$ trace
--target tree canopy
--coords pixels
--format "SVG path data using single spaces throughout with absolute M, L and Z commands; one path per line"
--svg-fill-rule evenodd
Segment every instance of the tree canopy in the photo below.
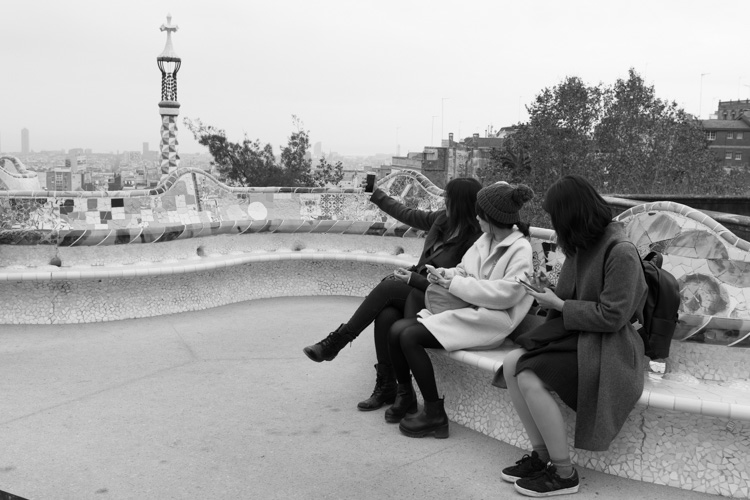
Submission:
M 260 187 L 265 186 L 323 187 L 337 184 L 343 179 L 343 167 L 340 161 L 330 165 L 322 156 L 316 169 L 308 153 L 310 146 L 309 131 L 305 130 L 300 119 L 293 115 L 292 120 L 295 129 L 288 139 L 287 145 L 281 147 L 281 156 L 277 159 L 270 144 L 262 144 L 258 139 L 251 141 L 246 134 L 241 142 L 233 142 L 228 139 L 224 130 L 208 125 L 204 125 L 199 119 L 193 120 L 187 118 L 183 121 L 200 144 L 207 147 L 213 158 L 212 164 L 217 168 L 220 179 L 231 185 Z
M 476 173 L 484 183 L 500 180 L 526 183 L 541 195 L 552 182 L 565 174 L 575 173 L 585 176 L 603 193 L 675 194 L 741 194 L 746 185 L 741 173 L 724 171 L 711 151 L 700 123 L 672 102 L 657 98 L 653 86 L 646 85 L 641 76 L 631 68 L 627 79 L 619 79 L 612 85 L 587 85 L 579 77 L 568 77 L 554 87 L 543 89 L 527 107 L 529 122 L 521 123 L 500 149 L 493 152 L 490 164 Z

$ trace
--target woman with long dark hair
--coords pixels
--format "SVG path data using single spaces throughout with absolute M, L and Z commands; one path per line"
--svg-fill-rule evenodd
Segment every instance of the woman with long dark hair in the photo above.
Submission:
M 559 328 L 563 332 L 552 337 L 556 339 L 531 350 L 519 349 L 508 353 L 496 378 L 496 385 L 503 386 L 503 378 L 514 406 L 534 450 L 513 465 L 502 470 L 502 479 L 515 483 L 515 489 L 524 495 L 538 497 L 578 492 L 579 480 L 570 458 L 566 426 L 560 409 L 550 392 L 556 392 L 565 404 L 576 412 L 574 447 L 596 451 L 605 451 L 618 432 L 643 392 L 644 349 L 643 343 L 631 322 L 640 315 L 648 292 L 636 247 L 627 241 L 624 225 L 612 221 L 609 206 L 585 178 L 569 174 L 556 182 L 547 191 L 542 207 L 550 215 L 559 246 L 566 256 L 555 291 L 545 288 L 539 293 L 527 290 L 548 312 L 545 323 L 538 328 Z
M 368 326 L 374 322 L 374 335 L 376 355 L 376 384 L 371 397 L 359 403 L 358 408 L 363 411 L 371 411 L 393 402 L 396 394 L 396 384 L 388 351 L 387 335 L 393 323 L 405 317 L 414 317 L 424 306 L 424 291 L 429 283 L 426 277 L 428 264 L 437 267 L 454 267 L 481 234 L 475 211 L 476 196 L 482 185 L 474 178 L 458 178 L 450 181 L 445 187 L 444 194 L 446 208 L 438 211 L 424 211 L 408 208 L 379 189 L 374 190 L 370 200 L 382 210 L 404 224 L 427 232 L 422 253 L 417 264 L 408 269 L 400 268 L 377 285 L 368 295 L 349 320 L 321 341 L 302 350 L 312 360 L 318 362 L 333 360 L 342 348 L 352 341 Z
M 404 319 L 394 323 L 389 336 L 390 355 L 395 368 L 398 385 L 396 401 L 386 412 L 386 420 L 400 422 L 400 432 L 411 437 L 422 437 L 431 433 L 437 438 L 448 438 L 449 424 L 443 402 L 439 397 L 432 364 L 425 348 L 442 348 L 448 351 L 471 348 L 488 349 L 498 347 L 526 316 L 533 302 L 516 280 L 533 272 L 533 255 L 529 237 L 529 225 L 522 220 L 519 212 L 525 203 L 532 199 L 533 191 L 525 185 L 512 186 L 506 183 L 497 183 L 481 190 L 477 197 L 477 218 L 484 233 L 466 253 L 456 268 L 431 270 L 428 280 L 464 302 L 465 307 L 440 311 L 423 310 L 419 314 L 419 318 Z M 420 389 L 424 400 L 424 409 L 416 415 L 406 416 L 417 410 L 417 401 L 411 378 L 412 373 Z

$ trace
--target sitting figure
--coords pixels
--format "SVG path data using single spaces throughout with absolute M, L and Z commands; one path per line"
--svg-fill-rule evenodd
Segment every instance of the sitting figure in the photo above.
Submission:
M 452 295 L 464 301 L 463 307 L 440 312 L 423 309 L 417 318 L 399 320 L 392 326 L 389 338 L 389 348 L 398 383 L 395 402 L 386 412 L 386 421 L 399 423 L 400 431 L 409 437 L 422 437 L 433 432 L 436 438 L 448 438 L 449 426 L 443 400 L 439 398 L 433 368 L 425 348 L 442 348 L 448 351 L 471 348 L 490 349 L 498 347 L 525 317 L 533 301 L 516 279 L 533 271 L 532 250 L 529 238 L 529 225 L 521 221 L 519 211 L 533 196 L 533 191 L 525 185 L 512 186 L 506 183 L 497 183 L 481 190 L 477 196 L 477 218 L 484 233 L 466 253 L 458 266 L 452 269 L 432 269 L 428 278 L 432 287 L 443 287 Z M 424 398 L 424 411 L 412 416 L 406 415 L 417 411 L 417 399 L 412 385 L 410 371 L 414 376 Z
M 417 264 L 409 269 L 400 268 L 380 282 L 367 296 L 349 320 L 318 343 L 305 347 L 303 352 L 314 362 L 332 361 L 343 347 L 354 340 L 364 329 L 374 322 L 374 337 L 376 357 L 376 384 L 371 396 L 357 404 L 360 411 L 371 411 L 393 402 L 396 395 L 396 384 L 388 351 L 387 336 L 392 324 L 402 318 L 415 316 L 424 306 L 424 291 L 429 284 L 426 277 L 428 265 L 447 267 L 455 266 L 467 250 L 482 235 L 476 219 L 475 204 L 481 184 L 474 178 L 456 178 L 447 183 L 444 192 L 446 209 L 436 211 L 424 211 L 408 208 L 377 188 L 370 198 L 381 210 L 407 225 L 427 232 L 422 253 Z
M 574 447 L 601 452 L 607 449 L 643 392 L 644 346 L 631 321 L 639 316 L 646 298 L 647 289 L 637 249 L 627 241 L 624 225 L 611 221 L 610 208 L 589 182 L 580 176 L 570 175 L 555 182 L 547 191 L 543 207 L 550 215 L 559 245 L 566 257 L 554 292 L 546 287 L 540 292 L 527 290 L 548 312 L 545 323 L 518 336 L 515 342 L 528 347 L 509 352 L 495 378 L 495 385 L 506 387 L 534 450 L 513 465 L 502 470 L 502 479 L 515 483 L 515 489 L 523 495 L 537 497 L 576 493 L 579 487 L 578 475 L 571 462 L 565 420 L 551 392 L 555 392 L 563 402 L 577 413 Z

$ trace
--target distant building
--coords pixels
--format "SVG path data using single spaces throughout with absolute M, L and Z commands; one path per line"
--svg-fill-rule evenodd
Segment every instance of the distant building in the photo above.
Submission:
M 66 168 L 70 168 L 72 173 L 76 173 L 80 171 L 86 171 L 86 157 L 82 148 L 74 148 L 68 150 L 68 157 L 65 161 L 66 165 Z
M 46 185 L 48 190 L 53 191 L 77 191 L 84 190 L 86 184 L 91 184 L 90 175 L 84 172 L 72 172 L 70 168 L 56 168 L 46 172 Z
M 739 119 L 743 114 L 750 115 L 750 100 L 746 100 L 728 101 L 720 101 L 718 105 L 718 109 L 716 118 L 722 120 L 732 120 Z
M 143 142 L 142 145 L 142 153 L 144 157 L 148 157 L 149 153 L 149 143 L 147 142 Z
M 21 132 L 21 136 L 22 154 L 29 154 L 30 151 L 29 146 L 29 130 L 25 128 L 23 128 Z
M 729 169 L 740 169 L 747 170 L 750 166 L 750 100 L 742 101 L 720 101 L 715 118 L 700 121 L 707 138 L 709 142 L 709 149 L 714 152 L 722 167 Z
M 107 189 L 110 191 L 119 191 L 123 189 L 122 180 L 121 176 L 118 174 L 114 174 L 109 180 Z
M 390 169 L 401 170 L 408 169 L 418 171 L 430 179 L 436 186 L 443 188 L 451 179 L 459 177 L 476 177 L 478 169 L 490 161 L 492 149 L 501 148 L 507 135 L 512 132 L 512 127 L 501 128 L 497 134 L 490 137 L 480 137 L 478 133 L 459 142 L 454 141 L 452 132 L 447 140 L 443 140 L 440 147 L 425 147 L 423 151 L 418 153 L 408 153 L 406 157 L 397 156 L 392 158 Z M 386 175 L 392 170 L 381 167 L 379 171 L 379 177 Z

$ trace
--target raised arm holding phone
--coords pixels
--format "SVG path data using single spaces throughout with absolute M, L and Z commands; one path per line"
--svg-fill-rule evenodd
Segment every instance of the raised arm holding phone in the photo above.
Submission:
M 460 178 L 452 180 L 446 185 L 444 192 L 446 208 L 440 211 L 425 211 L 409 208 L 370 184 L 371 178 L 365 181 L 365 190 L 372 189 L 371 201 L 389 215 L 407 225 L 427 232 L 422 253 L 417 264 L 409 269 L 400 268 L 380 282 L 368 295 L 349 320 L 318 343 L 306 347 L 302 350 L 312 360 L 318 362 L 333 360 L 342 348 L 352 341 L 374 321 L 374 337 L 377 362 L 375 387 L 371 396 L 358 404 L 358 410 L 369 411 L 393 403 L 396 397 L 397 388 L 388 350 L 387 336 L 391 326 L 394 322 L 405 317 L 414 317 L 424 306 L 424 291 L 429 284 L 427 266 L 452 267 L 458 264 L 466 251 L 481 234 L 475 211 L 476 196 L 482 185 L 474 178 Z

